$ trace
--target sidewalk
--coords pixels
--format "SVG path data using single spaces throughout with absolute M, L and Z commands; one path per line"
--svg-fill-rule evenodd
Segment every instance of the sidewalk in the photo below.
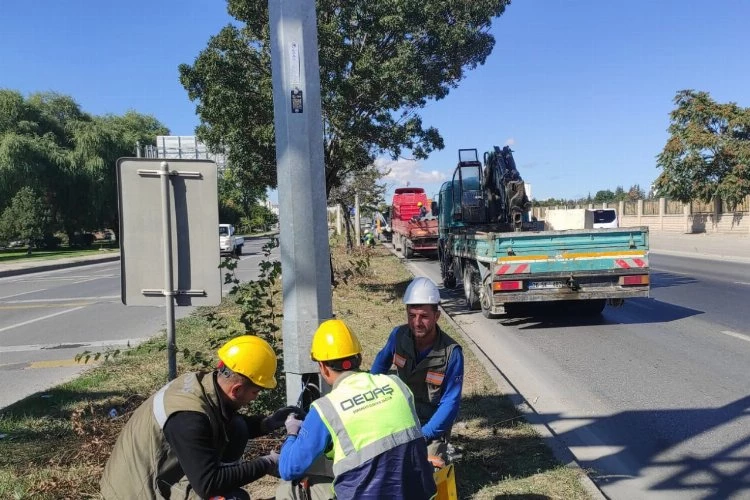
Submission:
M 657 255 L 667 255 L 744 263 L 750 263 L 750 235 L 714 234 L 707 234 L 703 233 L 689 234 L 651 231 L 650 236 L 650 253 Z

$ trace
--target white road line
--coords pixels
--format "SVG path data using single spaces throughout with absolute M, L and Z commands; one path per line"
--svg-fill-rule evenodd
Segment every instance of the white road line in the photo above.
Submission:
M 89 348 L 119 346 L 135 346 L 149 339 L 147 338 L 132 338 L 130 339 L 124 339 L 108 340 L 88 342 L 87 341 L 52 344 L 19 345 L 15 346 L 0 346 L 0 353 L 23 352 L 43 350 L 53 350 L 72 348 Z
M 750 282 L 742 282 L 736 281 L 738 282 L 734 282 L 734 284 L 745 285 L 746 285 L 750 286 Z
M 19 293 L 11 295 L 0 297 L 0 300 L 19 296 L 43 291 L 45 291 L 48 289 L 37 289 L 39 290 L 35 290 L 24 292 Z
M 87 306 L 80 306 L 74 308 L 54 313 L 44 316 L 30 320 L 5 327 L 0 329 L 0 333 L 9 330 L 37 322 L 64 314 L 76 311 L 82 309 Z
M 721 333 L 730 336 L 749 342 L 750 342 L 750 336 L 730 331 L 721 331 Z
M 68 301 L 91 300 L 95 301 L 104 300 L 120 299 L 120 295 L 112 295 L 110 296 L 102 296 L 80 297 L 55 298 L 41 299 L 25 299 L 5 301 L 4 303 L 9 304 L 36 303 L 64 302 Z

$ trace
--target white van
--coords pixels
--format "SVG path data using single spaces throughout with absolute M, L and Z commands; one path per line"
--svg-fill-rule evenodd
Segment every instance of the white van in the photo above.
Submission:
M 619 228 L 619 221 L 616 210 L 613 208 L 607 208 L 605 209 L 596 209 L 592 210 L 594 217 L 593 224 L 593 228 Z

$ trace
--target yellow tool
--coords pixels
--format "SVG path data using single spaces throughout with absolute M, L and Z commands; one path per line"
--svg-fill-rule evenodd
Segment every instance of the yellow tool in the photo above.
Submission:
M 436 500 L 458 500 L 455 477 L 454 464 L 449 464 L 444 467 L 437 470 L 433 475 L 437 488 Z

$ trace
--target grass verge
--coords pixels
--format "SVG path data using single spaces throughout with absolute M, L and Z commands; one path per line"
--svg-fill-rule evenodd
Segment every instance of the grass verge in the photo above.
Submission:
M 95 255 L 100 255 L 106 252 L 116 253 L 120 249 L 111 246 L 108 242 L 107 244 L 97 245 L 93 248 L 87 249 L 70 249 L 64 248 L 53 250 L 33 250 L 31 254 L 28 254 L 26 249 L 10 249 L 0 250 L 0 264 L 5 264 L 10 263 L 55 260 L 65 258 Z
M 3 410 L 0 419 L 0 498 L 26 499 L 95 498 L 98 493 L 98 480 L 115 439 L 133 409 L 165 381 L 167 373 L 163 335 L 102 363 L 71 382 L 29 397 Z M 456 464 L 459 498 L 492 499 L 500 498 L 559 499 L 588 499 L 579 481 L 580 471 L 560 465 L 497 387 L 461 336 L 446 322 L 441 320 L 441 326 L 463 345 L 466 362 L 462 409 L 451 440 L 463 450 L 463 458 Z M 335 315 L 346 321 L 362 340 L 366 368 L 393 328 L 405 320 L 401 297 L 411 277 L 397 259 L 381 247 L 348 254 L 336 246 L 334 250 L 334 266 L 337 283 L 333 293 Z M 210 318 L 221 317 L 232 323 L 239 316 L 238 305 L 226 299 L 218 308 L 201 308 L 177 324 L 177 342 L 180 349 L 213 357 L 207 342 L 218 333 L 211 326 Z M 279 388 L 255 402 L 251 411 L 263 413 L 283 402 L 285 391 L 282 381 Z M 277 479 L 268 477 L 247 486 L 253 498 L 272 498 Z M 254 442 L 248 453 L 253 454 L 278 444 L 279 438 Z M 186 358 L 178 358 L 180 372 L 192 369 Z

